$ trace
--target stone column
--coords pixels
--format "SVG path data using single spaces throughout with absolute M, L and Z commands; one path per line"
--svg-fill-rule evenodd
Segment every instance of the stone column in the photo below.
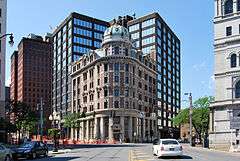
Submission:
M 132 138 L 133 132 L 134 131 L 132 126 L 133 120 L 131 119 L 133 119 L 130 115 L 128 122 L 128 137 L 130 142 L 132 142 Z
M 74 138 L 74 131 L 72 127 L 70 130 L 71 131 L 71 135 L 70 136 L 72 137 L 70 137 L 72 141 Z
M 142 132 L 143 136 L 143 141 L 147 140 L 146 139 L 146 126 L 145 122 L 146 122 L 145 118 L 142 119 L 143 123 L 142 121 L 143 126 L 141 127 L 143 127 L 142 131 L 144 132 Z
M 113 125 L 113 118 L 111 117 L 109 117 L 109 132 L 108 130 L 109 134 L 109 140 L 112 141 L 113 141 L 114 137 L 113 139 L 113 127 L 112 129 Z
M 123 142 L 125 139 L 125 125 L 124 127 L 125 123 L 124 125 L 124 118 L 126 117 L 122 116 L 120 118 L 121 132 L 121 138 Z
M 104 121 L 104 117 L 100 117 L 100 136 L 101 140 L 105 140 L 105 130 Z
M 147 137 L 148 141 L 151 140 L 150 131 L 151 130 L 150 127 L 150 119 L 147 120 L 148 124 L 147 128 L 148 134 L 148 139 Z
M 89 140 L 89 129 L 90 131 L 89 126 L 89 120 L 87 120 L 86 123 L 86 140 Z
M 83 140 L 83 121 L 80 122 L 79 135 L 79 139 L 82 140 Z
M 99 128 L 98 119 L 99 118 L 95 117 L 94 122 L 94 139 L 98 139 L 99 137 L 99 132 L 98 129 L 99 129 L 98 126 Z

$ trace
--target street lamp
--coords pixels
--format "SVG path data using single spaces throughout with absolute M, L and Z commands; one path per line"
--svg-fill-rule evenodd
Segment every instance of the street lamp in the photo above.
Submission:
M 189 121 L 190 123 L 189 124 L 190 128 L 189 126 L 190 134 L 190 138 L 189 143 L 190 141 L 190 146 L 193 146 L 192 141 L 192 111 L 193 113 L 192 108 L 192 93 L 190 92 L 191 93 L 186 93 L 183 95 L 187 95 L 189 98 Z
M 14 43 L 14 40 L 13 33 L 9 33 L 11 34 L 5 34 L 1 36 L 0 35 L 0 39 L 5 38 L 3 37 L 9 36 L 9 40 L 10 38 L 9 43 L 12 47 Z
M 60 121 L 61 117 L 60 119 L 60 114 L 58 112 L 54 111 L 52 115 L 49 116 L 49 120 L 52 121 L 53 121 L 54 128 L 59 129 L 58 125 L 56 128 L 56 126 Z M 56 132 L 58 131 L 53 131 L 54 133 L 54 139 L 53 137 L 54 141 L 54 150 L 52 151 L 57 152 L 58 151 L 57 146 L 57 137 Z

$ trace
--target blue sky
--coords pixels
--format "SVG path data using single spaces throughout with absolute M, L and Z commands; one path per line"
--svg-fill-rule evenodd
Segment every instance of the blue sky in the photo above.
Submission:
M 131 0 L 59 0 L 8 0 L 8 24 L 7 28 L 8 32 L 14 33 L 15 40 L 15 44 L 13 47 L 7 46 L 6 60 L 6 83 L 10 83 L 10 57 L 14 50 L 16 50 L 18 44 L 23 36 L 27 36 L 29 33 L 33 33 L 43 35 L 47 32 L 51 32 L 50 26 L 55 27 L 72 12 L 74 11 L 104 20 L 110 20 L 121 15 L 123 15 L 136 13 L 136 18 L 153 12 L 158 12 L 181 40 L 182 48 L 181 52 L 182 56 L 182 93 L 191 91 L 195 99 L 201 96 L 209 95 L 213 95 L 213 65 L 214 61 L 213 56 L 213 26 L 212 21 L 214 13 L 214 0 Z M 181 100 L 187 99 L 184 95 Z

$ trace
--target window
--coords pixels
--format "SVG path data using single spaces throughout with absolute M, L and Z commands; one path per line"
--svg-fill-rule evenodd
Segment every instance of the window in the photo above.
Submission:
M 119 63 L 115 63 L 114 65 L 114 69 L 115 71 L 119 71 L 119 65 L 120 67 Z
M 117 75 L 116 74 L 114 79 L 115 83 L 119 83 L 119 76 Z
M 108 102 L 104 102 L 104 109 L 107 109 L 108 107 Z
M 119 101 L 114 101 L 114 108 L 119 108 Z
M 231 68 L 237 67 L 236 66 L 236 54 L 232 54 L 230 60 L 231 58 Z
M 139 30 L 139 24 L 135 24 L 135 25 L 129 27 L 129 32 L 130 32 L 134 31 Z
M 74 27 L 74 33 L 77 34 L 85 36 L 92 37 L 92 31 L 87 30 L 78 28 L 76 27 Z
M 233 0 L 226 0 L 226 1 L 224 5 L 224 14 L 229 14 L 233 13 Z
M 137 33 L 131 34 L 131 38 L 134 39 L 132 40 L 139 39 L 139 32 L 135 32 Z
M 104 71 L 108 71 L 108 64 L 104 64 Z
M 74 24 L 76 25 L 83 26 L 88 28 L 92 28 L 92 23 L 90 22 L 85 21 L 74 18 Z
M 114 91 L 114 96 L 118 97 L 119 95 L 119 88 L 115 88 Z
M 114 52 L 117 56 L 119 53 L 119 47 L 114 47 Z
M 226 27 L 226 36 L 231 36 L 232 34 L 232 26 L 228 26 L 230 27 Z
M 103 34 L 95 32 L 94 34 L 94 38 L 97 39 L 102 40 L 103 36 Z
M 142 37 L 156 33 L 155 32 L 155 27 L 151 28 L 150 28 L 142 31 Z
M 144 21 L 142 24 L 142 28 L 152 25 L 155 23 L 155 19 L 151 19 Z
M 235 86 L 235 98 L 240 98 L 240 81 L 238 81 Z
M 150 44 L 155 42 L 155 37 L 154 36 L 152 37 L 146 38 L 142 40 L 142 45 L 145 45 Z
M 94 24 L 94 29 L 100 31 L 104 32 L 106 30 L 106 26 L 98 25 L 99 24 Z
M 240 0 L 237 0 L 237 11 L 240 11 Z

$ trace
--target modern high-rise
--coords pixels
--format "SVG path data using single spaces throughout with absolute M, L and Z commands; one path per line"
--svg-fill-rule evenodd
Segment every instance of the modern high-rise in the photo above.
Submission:
M 134 19 L 128 22 L 128 28 L 134 43 L 136 47 L 146 54 L 154 52 L 155 53 L 154 58 L 156 62 L 157 72 L 157 76 L 156 78 L 157 82 L 156 86 L 157 90 L 158 104 L 158 109 L 157 113 L 158 117 L 158 125 L 159 135 L 163 138 L 169 137 L 173 137 L 178 138 L 180 134 L 179 128 L 173 125 L 171 119 L 179 113 L 180 105 L 181 82 L 180 75 L 180 41 L 176 35 L 161 17 L 158 13 L 153 13 L 148 15 Z
M 240 136 L 239 132 L 240 126 L 240 63 L 240 13 L 240 0 L 215 0 L 214 34 L 214 45 L 215 67 L 214 71 L 215 85 L 215 101 L 211 105 L 209 136 L 210 142 L 210 146 L 212 147 L 229 149 L 231 143 L 236 145 L 240 143 Z
M 24 37 L 21 41 L 18 46 L 18 51 L 14 51 L 11 57 L 11 77 L 10 92 L 10 96 L 11 100 L 24 102 L 30 106 L 33 111 L 37 111 L 37 104 L 39 104 L 42 98 L 44 104 L 43 108 L 44 112 L 44 117 L 48 120 L 51 110 L 51 89 L 52 83 L 51 85 L 52 73 L 52 55 L 53 47 L 51 37 L 51 35 L 46 35 L 45 40 L 40 36 L 35 35 L 31 33 L 28 37 Z
M 71 111 L 71 63 L 76 61 L 80 59 L 80 57 L 86 53 L 91 49 L 93 50 L 99 48 L 102 40 L 103 34 L 105 30 L 109 25 L 109 23 L 104 21 L 87 16 L 76 13 L 71 13 L 57 28 L 53 33 L 54 46 L 53 67 L 53 75 L 52 103 L 53 111 L 60 112 L 61 119 L 66 113 Z
M 6 44 L 6 37 L 5 37 L 0 40 L 0 117 L 4 117 L 5 115 L 5 62 Z M 7 0 L 0 0 L 0 36 L 6 34 L 6 30 L 7 12 Z

